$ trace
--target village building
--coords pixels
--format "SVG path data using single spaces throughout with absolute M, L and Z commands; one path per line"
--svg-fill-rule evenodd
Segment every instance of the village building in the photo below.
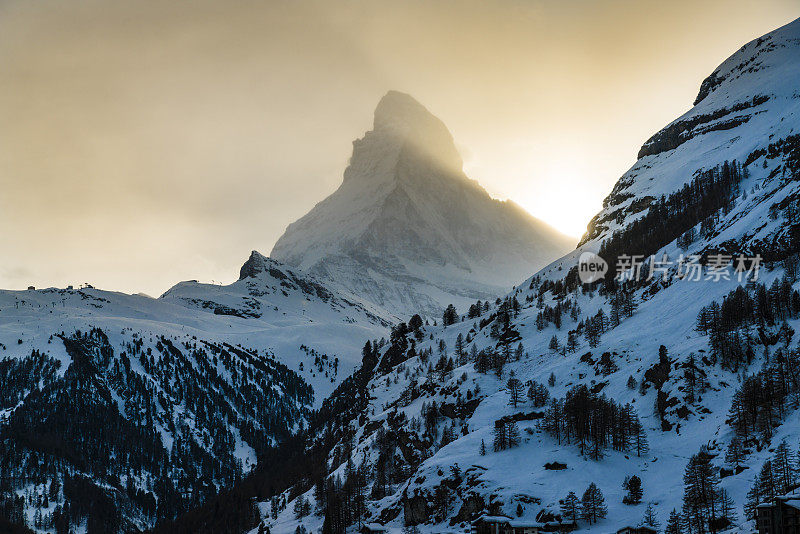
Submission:
M 493 516 L 485 515 L 479 518 L 472 523 L 472 530 L 473 534 L 539 534 L 557 532 L 568 532 L 574 529 L 574 525 L 554 522 L 547 523 L 518 519 L 513 519 L 507 516 L 497 515 Z
M 759 534 L 800 534 L 800 486 L 787 494 L 778 497 L 770 503 L 763 503 L 756 508 L 756 526 Z
M 646 526 L 641 526 L 635 527 L 627 526 L 617 530 L 617 534 L 657 534 L 656 530 Z

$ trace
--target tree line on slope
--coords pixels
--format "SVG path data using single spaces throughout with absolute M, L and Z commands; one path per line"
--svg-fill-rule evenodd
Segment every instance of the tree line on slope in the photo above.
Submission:
M 646 432 L 631 404 L 622 405 L 592 391 L 586 385 L 581 384 L 572 388 L 563 399 L 552 399 L 548 405 L 541 424 L 542 428 L 557 439 L 558 443 L 574 443 L 579 446 L 581 454 L 587 454 L 593 459 L 598 460 L 603 457 L 603 450 L 609 447 L 616 451 L 633 452 L 640 456 L 648 451 L 648 446 Z
M 740 182 L 748 176 L 747 168 L 735 162 L 725 161 L 723 164 L 702 172 L 679 190 L 657 200 L 652 199 L 647 207 L 647 213 L 635 220 L 622 230 L 617 230 L 601 244 L 599 255 L 608 262 L 608 266 L 616 266 L 620 257 L 624 255 L 630 256 L 639 255 L 645 258 L 655 253 L 663 246 L 680 237 L 698 224 L 712 216 L 719 210 L 726 212 L 730 210 L 735 199 L 738 195 Z
M 0 500 L 14 507 L 21 503 L 44 528 L 52 528 L 61 533 L 87 519 L 90 532 L 115 532 L 134 521 L 143 526 L 172 518 L 216 495 L 218 487 L 234 484 L 245 471 L 237 456 L 235 431 L 259 448 L 273 436 L 285 436 L 303 413 L 302 403 L 310 400 L 311 391 L 301 380 L 293 385 L 289 370 L 276 362 L 229 345 L 199 344 L 192 340 L 177 344 L 166 338 L 158 338 L 153 352 L 136 334 L 116 356 L 103 330 L 94 329 L 61 338 L 72 361 L 62 377 L 55 376 L 58 362 L 35 351 L 30 357 L 0 361 L 0 372 L 10 380 L 3 390 L 4 402 L 25 398 L 0 427 L 0 472 Z M 37 490 L 19 500 L 18 492 L 33 486 Z M 173 444 L 165 445 L 162 431 L 172 436 Z M 39 376 L 42 380 L 31 386 L 29 376 Z M 51 495 L 53 486 L 61 489 Z
M 749 328 L 754 326 L 760 329 L 761 337 L 759 341 L 768 343 L 780 340 L 780 338 L 773 340 L 766 339 L 766 328 L 780 326 L 779 337 L 791 336 L 790 329 L 785 321 L 800 317 L 800 292 L 792 288 L 792 282 L 785 276 L 780 279 L 776 279 L 769 287 L 759 282 L 752 284 L 747 288 L 740 286 L 723 297 L 721 304 L 715 301 L 701 309 L 697 318 L 697 330 L 709 336 L 709 343 L 713 354 L 724 368 L 736 372 L 742 365 L 749 365 L 754 360 L 753 341 Z

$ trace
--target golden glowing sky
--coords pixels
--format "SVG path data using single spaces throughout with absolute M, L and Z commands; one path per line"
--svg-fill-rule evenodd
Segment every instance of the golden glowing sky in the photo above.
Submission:
M 390 88 L 411 93 L 449 126 L 464 157 L 467 172 L 498 198 L 510 198 L 565 233 L 579 236 L 618 177 L 632 164 L 642 141 L 690 107 L 703 78 L 742 44 L 800 16 L 797 0 L 617 1 L 558 0 L 311 2 L 213 1 L 0 0 L 0 288 L 88 283 L 107 289 L 158 294 L 183 278 L 231 282 L 252 248 L 267 253 L 283 229 L 338 186 L 354 140 L 370 127 L 376 101 Z

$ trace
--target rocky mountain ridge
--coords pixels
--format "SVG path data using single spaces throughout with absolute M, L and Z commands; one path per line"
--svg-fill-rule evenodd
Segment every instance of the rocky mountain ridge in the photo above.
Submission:
M 418 312 L 437 318 L 449 303 L 460 307 L 476 299 L 494 298 L 571 247 L 571 242 L 512 203 L 493 200 L 481 186 L 464 175 L 461 158 L 445 125 L 407 94 L 392 91 L 382 98 L 376 109 L 373 129 L 354 143 L 353 153 L 339 189 L 290 226 L 272 250 L 270 256 L 312 275 L 363 301 L 379 306 L 398 319 Z

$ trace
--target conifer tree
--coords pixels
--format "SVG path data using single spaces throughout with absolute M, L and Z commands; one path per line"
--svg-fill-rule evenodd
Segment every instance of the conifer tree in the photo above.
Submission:
M 740 438 L 736 435 L 734 435 L 731 440 L 726 452 L 725 461 L 737 471 L 741 463 L 746 457 Z
M 584 493 L 581 502 L 582 519 L 588 520 L 589 524 L 595 523 L 600 519 L 605 518 L 607 514 L 607 507 L 602 493 L 593 481 Z
M 657 531 L 659 531 L 661 525 L 657 518 L 656 511 L 652 503 L 648 503 L 644 513 L 642 521 L 642 525 L 649 527 Z
M 495 424 L 494 431 L 493 447 L 495 452 L 501 451 L 507 449 L 507 440 L 506 425 L 501 423 L 502 424 Z
M 509 379 L 506 385 L 506 388 L 509 395 L 509 405 L 516 409 L 518 404 L 522 402 L 523 394 L 523 387 L 521 381 L 512 375 Z
M 508 448 L 514 448 L 519 446 L 521 439 L 519 430 L 517 425 L 515 421 L 510 421 L 507 425 L 507 432 Z
M 717 518 L 720 503 L 719 482 L 713 470 L 708 453 L 703 449 L 697 454 L 693 455 L 687 465 L 684 475 L 683 513 L 689 534 L 706 534 L 707 528 L 712 534 L 716 532 L 715 522 L 711 520 Z
M 626 477 L 623 482 L 623 489 L 627 491 L 627 493 L 623 499 L 623 504 L 638 504 L 642 501 L 643 492 L 641 479 L 636 475 L 631 475 L 633 476 Z
M 681 518 L 677 511 L 674 508 L 670 513 L 667 524 L 665 529 L 664 534 L 683 534 L 683 531 Z
M 720 490 L 720 516 L 731 523 L 735 523 L 738 519 L 734 500 L 724 488 Z
M 581 504 L 576 494 L 571 490 L 562 502 L 560 508 L 563 519 L 572 523 L 575 524 L 580 514 Z
M 783 494 L 788 492 L 796 483 L 796 470 L 793 464 L 793 457 L 785 439 L 776 448 L 772 461 L 773 477 L 777 494 Z

